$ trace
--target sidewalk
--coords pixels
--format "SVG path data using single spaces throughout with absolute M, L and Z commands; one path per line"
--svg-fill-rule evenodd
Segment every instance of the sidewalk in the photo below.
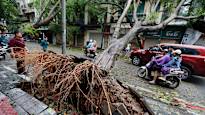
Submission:
M 18 114 L 14 108 L 12 106 L 9 101 L 8 97 L 4 95 L 4 94 L 0 92 L 0 115 L 18 115 Z
M 30 95 L 22 90 L 18 88 L 16 88 L 16 85 L 20 83 L 23 80 L 28 80 L 29 77 L 22 75 L 16 74 L 16 64 L 15 60 L 10 59 L 9 56 L 5 59 L 7 60 L 0 60 L 0 115 L 56 115 L 56 112 L 52 109 L 50 108 L 46 105 Z

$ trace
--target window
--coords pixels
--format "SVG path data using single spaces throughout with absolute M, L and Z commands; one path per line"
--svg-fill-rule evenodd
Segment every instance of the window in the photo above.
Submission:
M 156 46 L 152 47 L 151 48 L 150 46 L 149 51 L 160 51 L 160 48 Z
M 182 52 L 182 54 L 195 55 L 199 55 L 199 52 L 197 50 L 189 48 L 180 48 Z

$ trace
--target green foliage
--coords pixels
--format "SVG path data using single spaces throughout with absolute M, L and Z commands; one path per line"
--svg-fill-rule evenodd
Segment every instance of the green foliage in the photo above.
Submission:
M 16 19 L 16 18 L 18 14 L 17 5 L 15 1 L 16 0 L 0 0 L 0 15 L 1 13 L 0 18 L 3 18 L 7 20 L 8 21 Z
M 60 24 L 53 23 L 49 24 L 49 25 L 48 29 L 53 32 L 56 33 L 60 33 L 62 29 L 61 30 L 61 25 Z
M 85 0 L 67 0 L 67 18 L 69 22 L 74 22 L 80 19 L 83 19 L 85 6 Z
M 146 18 L 145 20 L 150 23 L 156 23 L 154 22 L 158 19 L 159 15 L 159 12 L 151 12 Z
M 34 28 L 33 27 L 31 24 L 22 24 L 20 28 L 20 30 L 24 33 L 28 34 L 29 35 L 35 36 L 37 34 L 37 30 Z
M 178 2 L 179 4 L 179 0 L 178 1 L 170 0 L 162 0 L 161 3 L 164 7 L 166 9 L 165 12 L 165 13 L 169 14 L 174 10 L 176 5 L 177 5 Z
M 205 13 L 205 0 L 193 0 L 191 7 L 190 5 L 189 15 L 196 16 L 204 15 Z
M 67 26 L 67 43 L 69 43 L 69 45 L 72 45 L 75 38 L 80 32 L 80 27 L 76 26 Z

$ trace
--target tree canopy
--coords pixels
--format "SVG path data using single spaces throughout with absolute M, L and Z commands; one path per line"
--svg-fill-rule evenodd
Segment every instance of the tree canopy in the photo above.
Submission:
M 0 12 L 1 16 L 0 14 L 0 20 L 2 18 L 8 21 L 13 20 L 17 18 L 18 14 L 17 4 L 16 4 L 15 0 L 0 0 Z

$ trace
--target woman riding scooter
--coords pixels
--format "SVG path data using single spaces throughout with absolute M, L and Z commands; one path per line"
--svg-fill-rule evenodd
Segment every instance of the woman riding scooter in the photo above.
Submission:
M 151 72 L 154 71 L 155 71 L 156 74 L 156 72 L 161 70 L 162 66 L 163 65 L 167 63 L 171 60 L 171 54 L 167 52 L 169 51 L 166 49 L 164 51 L 164 56 L 160 57 L 162 58 L 156 59 L 157 58 L 152 59 L 150 63 L 147 67 L 148 71 L 148 77 L 152 76 L 151 75 Z M 151 84 L 155 84 L 156 78 L 157 80 L 157 75 L 155 75 L 152 81 L 150 81 Z

